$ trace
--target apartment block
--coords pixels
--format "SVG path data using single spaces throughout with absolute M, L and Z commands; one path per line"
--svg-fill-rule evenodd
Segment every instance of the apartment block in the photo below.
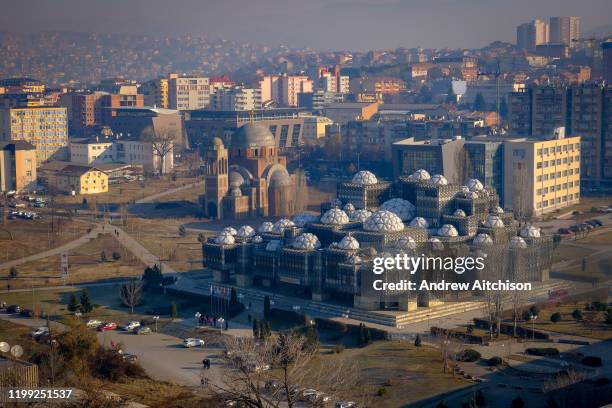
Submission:
M 557 136 L 548 140 L 523 138 L 506 141 L 504 149 L 504 208 L 512 209 L 518 218 L 536 216 L 572 205 L 580 201 L 580 163 L 581 137 L 565 137 Z
M 36 187 L 37 174 L 36 169 L 36 149 L 31 143 L 24 141 L 16 141 L 12 142 L 3 142 L 0 146 L 0 191 L 4 192 L 13 191 L 17 192 L 34 190 Z
M 176 74 L 170 74 L 168 77 L 168 106 L 170 109 L 183 110 L 194 110 L 206 108 L 210 105 L 210 99 L 211 95 L 209 78 L 205 77 L 181 77 Z
M 0 140 L 7 141 L 14 141 L 21 140 L 29 142 L 36 147 L 36 157 L 38 166 L 51 159 L 66 159 L 68 140 L 67 133 L 67 110 L 63 107 L 46 107 L 0 108 Z
M 261 90 L 258 88 L 232 87 L 234 88 L 218 88 L 212 96 L 210 108 L 215 110 L 228 111 L 248 111 L 261 109 L 262 102 L 261 97 Z

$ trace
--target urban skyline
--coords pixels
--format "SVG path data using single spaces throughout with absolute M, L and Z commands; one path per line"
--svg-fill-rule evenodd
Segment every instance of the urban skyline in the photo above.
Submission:
M 478 48 L 497 40 L 513 42 L 516 26 L 533 18 L 562 15 L 577 15 L 583 17 L 583 32 L 588 33 L 607 25 L 606 16 L 612 12 L 612 5 L 604 0 L 590 0 L 588 8 L 582 3 L 566 0 L 559 1 L 543 0 L 532 2 L 521 0 L 511 2 L 474 0 L 465 2 L 438 0 L 423 5 L 418 2 L 395 0 L 365 0 L 354 2 L 343 0 L 309 2 L 268 0 L 261 2 L 248 2 L 236 0 L 213 5 L 189 0 L 185 0 L 177 4 L 160 1 L 107 2 L 90 4 L 86 7 L 74 7 L 74 0 L 62 0 L 51 3 L 38 0 L 29 0 L 10 6 L 0 18 L 4 30 L 13 32 L 64 31 L 111 33 L 125 33 L 156 36 L 202 35 L 244 42 L 253 40 L 257 43 L 271 45 L 285 44 L 294 47 L 308 47 L 323 51 L 337 50 L 360 51 L 401 47 L 450 48 Z M 368 26 L 374 19 L 385 22 L 374 31 L 360 29 Z M 436 30 L 431 29 L 429 21 L 436 21 Z M 303 23 L 297 26 L 292 22 L 297 18 Z

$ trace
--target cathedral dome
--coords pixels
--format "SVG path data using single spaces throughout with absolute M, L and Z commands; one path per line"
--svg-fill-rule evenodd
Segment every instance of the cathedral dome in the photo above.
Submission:
M 353 184 L 368 185 L 373 185 L 378 183 L 378 181 L 376 177 L 372 172 L 368 171 L 359 171 L 353 176 L 352 181 Z
M 212 147 L 216 150 L 220 149 L 224 147 L 224 144 L 221 138 L 217 137 L 214 137 L 211 142 Z
M 272 175 L 270 179 L 270 184 L 269 186 L 273 188 L 278 187 L 287 186 L 292 184 L 291 178 L 288 173 L 285 169 L 277 169 Z
M 400 218 L 396 214 L 389 211 L 381 210 L 372 214 L 363 224 L 363 229 L 367 231 L 378 232 L 392 232 L 401 231 L 404 229 L 404 225 Z
M 276 143 L 273 135 L 267 127 L 256 123 L 247 123 L 236 130 L 231 139 L 231 148 L 276 147 Z
M 352 203 L 348 203 L 344 205 L 343 210 L 348 213 L 355 211 L 355 208 L 353 204 Z

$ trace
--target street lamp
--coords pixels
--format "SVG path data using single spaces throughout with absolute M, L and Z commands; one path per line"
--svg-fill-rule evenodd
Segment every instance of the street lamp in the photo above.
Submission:
M 154 317 L 153 315 L 153 319 L 155 323 L 155 329 L 156 333 L 158 331 L 157 324 L 160 316 L 159 315 L 155 315 Z
M 535 321 L 538 317 L 537 315 L 531 315 L 532 327 L 532 340 L 535 340 L 535 331 L 534 329 Z

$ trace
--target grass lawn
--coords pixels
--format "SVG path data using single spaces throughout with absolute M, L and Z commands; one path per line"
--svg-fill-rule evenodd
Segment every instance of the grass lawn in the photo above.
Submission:
M 187 232 L 185 236 L 179 236 L 179 227 L 184 224 L 200 221 L 194 217 L 174 218 L 144 218 L 132 217 L 127 222 L 127 226 L 121 227 L 151 252 L 169 264 L 178 272 L 187 271 L 194 269 L 202 268 L 202 248 L 197 239 L 198 234 L 193 232 Z
M 68 252 L 70 269 L 69 277 L 64 281 L 60 274 L 60 256 L 56 255 L 16 266 L 19 274 L 17 279 L 13 279 L 4 283 L 10 283 L 12 289 L 46 286 L 53 286 L 122 278 L 141 275 L 145 266 L 129 252 L 124 249 L 111 235 L 102 235 L 75 249 Z M 102 251 L 105 251 L 107 262 L 102 262 Z M 113 260 L 113 253 L 117 253 L 121 258 L 117 260 Z
M 34 354 L 43 350 L 45 348 L 31 338 L 30 334 L 32 329 L 26 326 L 15 324 L 11 322 L 0 319 L 0 341 L 6 342 L 12 346 L 17 344 L 23 347 L 24 353 L 20 359 L 27 360 Z
M 442 372 L 442 357 L 440 351 L 430 346 L 415 347 L 412 343 L 395 341 L 378 341 L 364 348 L 348 348 L 340 354 L 332 354 L 324 348 L 314 364 L 318 361 L 322 364 L 328 359 L 344 358 L 348 357 L 357 364 L 365 381 L 368 394 L 373 395 L 372 406 L 384 408 L 389 407 L 398 407 L 425 397 L 465 386 L 470 383 L 464 379 Z M 364 390 L 362 386 L 349 392 L 346 398 L 351 399 L 351 395 L 362 395 Z M 325 382 L 325 378 L 313 379 L 313 388 L 317 388 L 318 384 Z M 375 396 L 376 391 L 381 388 L 386 388 L 385 396 Z
M 82 203 L 83 198 L 86 198 L 89 204 L 103 204 L 107 203 L 111 204 L 129 203 L 166 190 L 195 182 L 198 180 L 194 177 L 173 179 L 167 175 L 157 179 L 153 178 L 149 178 L 143 181 L 136 181 L 127 183 L 115 184 L 109 185 L 109 192 L 100 194 L 83 196 L 79 195 L 74 197 L 67 195 L 61 195 L 57 196 L 58 203 L 65 204 L 78 204 Z
M 539 316 L 535 323 L 535 328 L 555 332 L 592 338 L 602 340 L 612 339 L 612 325 L 606 325 L 604 322 L 604 312 L 586 311 L 582 302 L 576 305 L 570 304 L 555 306 L 541 311 Z M 583 316 L 583 321 L 579 322 L 572 318 L 571 314 L 576 309 L 581 309 Z M 562 317 L 560 322 L 554 323 L 550 321 L 550 316 L 556 312 L 560 312 Z M 592 327 L 584 322 L 591 316 L 595 318 L 595 322 Z M 531 328 L 530 322 L 525 327 Z
M 21 258 L 62 245 L 79 237 L 85 234 L 89 228 L 88 223 L 79 222 L 63 218 L 57 218 L 55 228 L 51 233 L 50 222 L 50 216 L 43 214 L 42 218 L 35 220 L 25 220 L 21 219 L 7 220 L 0 226 L 0 262 L 4 262 Z M 12 239 L 10 239 L 9 231 L 12 235 Z M 58 228 L 58 219 L 59 219 L 59 231 Z M 4 275 L 4 271 L 0 271 Z

